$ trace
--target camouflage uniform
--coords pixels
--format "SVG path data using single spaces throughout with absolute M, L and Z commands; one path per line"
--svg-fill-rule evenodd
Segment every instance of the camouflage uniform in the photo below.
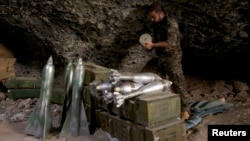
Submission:
M 183 74 L 182 65 L 182 61 L 181 63 L 182 57 L 182 50 L 180 46 L 180 34 L 178 24 L 175 19 L 174 19 L 170 17 L 165 17 L 163 20 L 153 25 L 153 34 L 154 42 L 166 41 L 167 42 L 173 46 L 170 48 L 166 48 L 158 47 L 160 48 L 155 48 L 155 52 L 158 57 L 159 57 L 158 66 L 159 68 L 166 77 L 166 79 L 168 79 L 173 82 L 173 89 L 175 93 L 180 94 L 182 107 L 182 111 L 187 110 L 188 110 L 187 102 L 185 99 L 184 95 L 186 95 L 187 94 L 185 78 Z

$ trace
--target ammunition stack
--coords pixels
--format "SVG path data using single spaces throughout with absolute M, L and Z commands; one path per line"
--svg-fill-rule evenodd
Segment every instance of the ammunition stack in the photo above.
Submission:
M 83 99 L 87 120 L 90 126 L 90 132 L 93 132 L 98 125 L 97 126 L 96 115 L 96 110 L 100 110 L 102 108 L 99 106 L 103 105 L 101 106 L 105 107 L 103 102 L 99 101 L 92 96 L 90 92 L 89 84 L 94 80 L 104 80 L 108 79 L 110 73 L 110 69 L 100 66 L 90 62 L 83 62 L 83 63 L 85 70 L 84 84 L 83 93 Z
M 83 98 L 86 110 L 87 119 L 90 125 L 90 128 L 92 132 L 97 128 L 101 128 L 105 131 L 109 133 L 113 136 L 117 138 L 121 141 L 166 141 L 164 140 L 173 141 L 184 141 L 184 128 L 185 126 L 183 121 L 179 119 L 180 112 L 180 98 L 178 94 L 173 93 L 170 91 L 159 91 L 137 96 L 132 98 L 126 99 L 122 105 L 118 106 L 112 102 L 108 103 L 97 97 L 93 96 L 90 86 L 90 83 L 97 80 L 105 81 L 105 80 L 109 79 L 112 70 L 95 64 L 87 63 L 85 66 L 86 71 L 85 78 L 85 85 L 84 87 Z
M 6 80 L 4 84 L 7 89 L 7 94 L 8 98 L 14 99 L 14 100 L 22 98 L 39 98 L 40 94 L 41 80 L 33 77 L 14 77 Z M 51 99 L 51 103 L 60 104 L 62 104 L 64 99 L 64 89 L 62 88 L 53 88 L 52 93 Z

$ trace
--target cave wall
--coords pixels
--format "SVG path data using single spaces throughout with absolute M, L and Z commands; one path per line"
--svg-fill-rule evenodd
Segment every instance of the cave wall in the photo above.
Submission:
M 41 62 L 45 62 L 49 55 L 53 55 L 56 64 L 59 65 L 64 63 L 70 58 L 82 57 L 84 61 L 91 61 L 104 66 L 122 70 L 139 71 L 145 64 L 145 62 L 155 57 L 154 53 L 145 52 L 141 48 L 138 41 L 139 36 L 143 33 L 148 32 L 147 27 L 149 20 L 145 14 L 147 5 L 151 4 L 152 0 L 66 0 L 62 1 L 58 0 L 0 0 L 0 41 L 13 51 L 18 60 L 31 60 Z M 248 74 L 247 63 L 250 59 L 249 41 L 250 26 L 249 21 L 250 17 L 249 4 L 249 0 L 217 0 L 213 1 L 183 0 L 168 0 L 163 2 L 168 13 L 174 16 L 178 19 L 182 36 L 182 46 L 184 53 L 183 60 L 183 64 L 185 72 L 209 74 L 227 71 L 229 75 L 241 72 Z

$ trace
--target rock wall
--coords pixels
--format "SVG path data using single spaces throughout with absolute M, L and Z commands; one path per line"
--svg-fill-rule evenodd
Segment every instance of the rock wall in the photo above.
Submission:
M 149 20 L 145 14 L 146 8 L 153 1 L 147 0 L 66 0 L 62 1 L 58 0 L 0 0 L 0 41 L 13 51 L 18 60 L 25 62 L 35 61 L 35 64 L 43 63 L 47 61 L 49 55 L 53 55 L 56 65 L 60 66 L 70 58 L 82 57 L 84 61 L 91 61 L 104 66 L 122 70 L 139 71 L 145 65 L 145 61 L 150 60 L 155 54 L 143 51 L 138 41 L 139 36 L 143 33 L 148 32 L 147 27 Z M 183 36 L 182 41 L 182 47 L 184 51 L 183 63 L 184 69 L 187 73 L 191 72 L 204 74 L 227 71 L 229 75 L 236 72 L 243 72 L 247 74 L 249 70 L 245 67 L 250 59 L 248 54 L 250 53 L 249 47 L 250 19 L 249 0 L 219 0 L 203 2 L 196 0 L 168 0 L 168 4 L 163 0 L 167 12 L 171 15 L 174 15 L 179 21 L 181 32 Z

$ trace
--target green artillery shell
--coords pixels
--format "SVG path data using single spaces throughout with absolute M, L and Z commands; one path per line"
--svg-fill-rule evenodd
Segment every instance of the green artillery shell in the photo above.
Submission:
M 72 98 L 72 85 L 73 81 L 74 67 L 74 63 L 73 65 L 72 60 L 69 60 L 69 62 L 66 67 L 65 73 L 65 77 L 64 81 L 65 85 L 64 86 L 65 92 L 65 96 L 63 106 L 61 118 L 61 123 L 60 121 L 61 126 L 62 126 L 65 120 L 67 112 L 69 111 L 70 106 Z
M 52 57 L 50 56 L 46 65 L 44 66 L 42 76 L 40 92 L 40 96 L 36 106 L 33 111 L 29 119 L 28 120 L 27 125 L 25 129 L 25 133 L 28 134 L 33 135 L 37 137 L 44 137 L 45 133 L 50 131 L 52 128 L 52 120 L 50 108 L 50 102 L 53 84 L 54 78 L 54 67 Z
M 85 110 L 82 101 L 82 96 L 81 98 L 83 91 L 84 73 L 84 68 L 83 63 L 81 58 L 79 58 L 78 61 L 77 65 L 75 69 L 73 80 L 72 98 L 71 109 L 72 107 L 71 114 L 70 131 L 72 136 L 79 136 L 79 134 L 82 134 L 82 129 L 88 127 Z M 88 132 L 85 134 L 89 134 L 89 131 L 85 131 Z M 85 125 L 82 125 L 83 124 Z M 82 127 L 83 126 L 85 127 Z

